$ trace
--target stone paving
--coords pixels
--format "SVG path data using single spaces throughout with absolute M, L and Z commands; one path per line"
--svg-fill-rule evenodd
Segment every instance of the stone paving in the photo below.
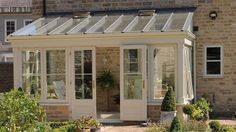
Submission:
M 119 125 L 121 126 L 115 125 L 104 125 L 101 130 L 101 132 L 145 132 L 146 127 L 142 127 L 139 125 Z

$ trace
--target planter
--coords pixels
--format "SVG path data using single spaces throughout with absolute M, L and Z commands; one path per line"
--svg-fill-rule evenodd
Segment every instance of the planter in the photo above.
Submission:
M 101 128 L 92 128 L 91 127 L 90 132 L 101 132 Z
M 176 115 L 177 111 L 161 111 L 161 115 L 160 122 L 163 123 L 171 123 L 173 119 Z
M 90 132 L 90 128 L 88 128 L 82 129 L 78 128 L 74 131 L 79 132 Z

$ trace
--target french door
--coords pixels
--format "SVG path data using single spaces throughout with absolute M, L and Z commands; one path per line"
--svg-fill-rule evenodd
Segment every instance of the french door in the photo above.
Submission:
M 142 121 L 147 119 L 147 104 L 146 75 L 146 46 L 137 45 L 133 45 L 131 46 L 122 46 L 120 49 L 120 54 L 121 52 L 120 59 L 120 64 L 121 68 L 120 73 L 120 83 L 121 87 L 120 91 L 121 95 L 121 120 L 134 121 Z
M 96 71 L 95 66 L 95 49 L 93 48 L 82 48 L 84 49 L 78 48 L 80 49 L 73 49 L 71 54 L 72 58 L 71 57 L 73 66 L 71 70 L 72 74 L 72 84 L 71 82 L 72 88 L 72 96 L 71 94 L 72 100 L 72 117 L 73 119 L 77 119 L 81 117 L 82 116 L 92 116 L 96 118 L 96 84 L 95 79 L 96 81 L 96 74 L 95 76 Z

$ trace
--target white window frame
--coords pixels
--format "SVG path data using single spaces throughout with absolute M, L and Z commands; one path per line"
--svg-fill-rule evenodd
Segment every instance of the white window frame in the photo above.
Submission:
M 223 50 L 223 46 L 219 45 L 206 45 L 208 46 L 204 46 L 204 76 L 207 77 L 222 77 L 223 75 L 223 54 L 224 56 Z M 207 62 L 220 62 L 220 67 L 221 65 L 220 70 L 220 74 L 207 74 Z M 220 60 L 207 60 L 207 48 L 220 48 Z
M 15 25 L 14 26 L 16 32 L 17 28 L 17 20 L 15 19 L 6 19 L 4 22 L 5 31 L 4 32 L 4 38 L 5 42 L 8 42 L 6 38 L 7 36 L 7 22 L 12 21 L 14 21 Z
M 26 25 L 26 21 L 31 21 L 31 24 L 33 20 L 31 19 L 24 19 L 23 21 L 25 22 L 23 23 L 25 27 Z
M 157 48 L 166 47 L 173 47 L 175 50 L 175 55 L 176 53 L 175 59 L 175 63 L 174 67 L 176 68 L 174 68 L 175 72 L 174 70 L 175 76 L 175 93 L 177 96 L 177 91 L 178 87 L 177 82 L 178 84 L 177 76 L 178 78 L 177 72 L 178 58 L 177 53 L 178 55 L 178 49 L 176 45 L 171 45 L 173 44 L 167 45 L 162 45 L 158 44 L 160 45 L 154 45 L 150 46 L 146 49 L 148 49 L 148 70 L 149 68 L 148 73 L 148 104 L 154 105 L 159 104 L 161 104 L 163 100 L 164 99 L 154 99 L 154 94 L 153 96 L 154 88 L 152 85 L 153 72 L 150 70 L 152 70 L 152 66 L 151 66 L 153 63 L 151 58 L 149 57 L 152 56 L 151 51 L 153 47 Z

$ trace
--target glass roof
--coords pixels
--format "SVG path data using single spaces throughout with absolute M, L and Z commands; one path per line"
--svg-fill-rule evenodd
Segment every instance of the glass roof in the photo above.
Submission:
M 53 16 L 45 18 L 40 18 L 32 23 L 11 34 L 12 35 L 20 36 L 21 35 L 42 35 L 71 34 L 75 34 L 108 33 L 118 33 L 141 32 L 158 32 L 163 31 L 161 32 L 170 31 L 186 31 L 193 32 L 191 31 L 193 12 L 162 12 L 158 13 L 152 12 L 154 13 L 145 13 L 141 15 L 137 13 L 124 13 L 96 14 L 83 17 L 67 17 L 69 16 L 61 17 L 53 17 Z

